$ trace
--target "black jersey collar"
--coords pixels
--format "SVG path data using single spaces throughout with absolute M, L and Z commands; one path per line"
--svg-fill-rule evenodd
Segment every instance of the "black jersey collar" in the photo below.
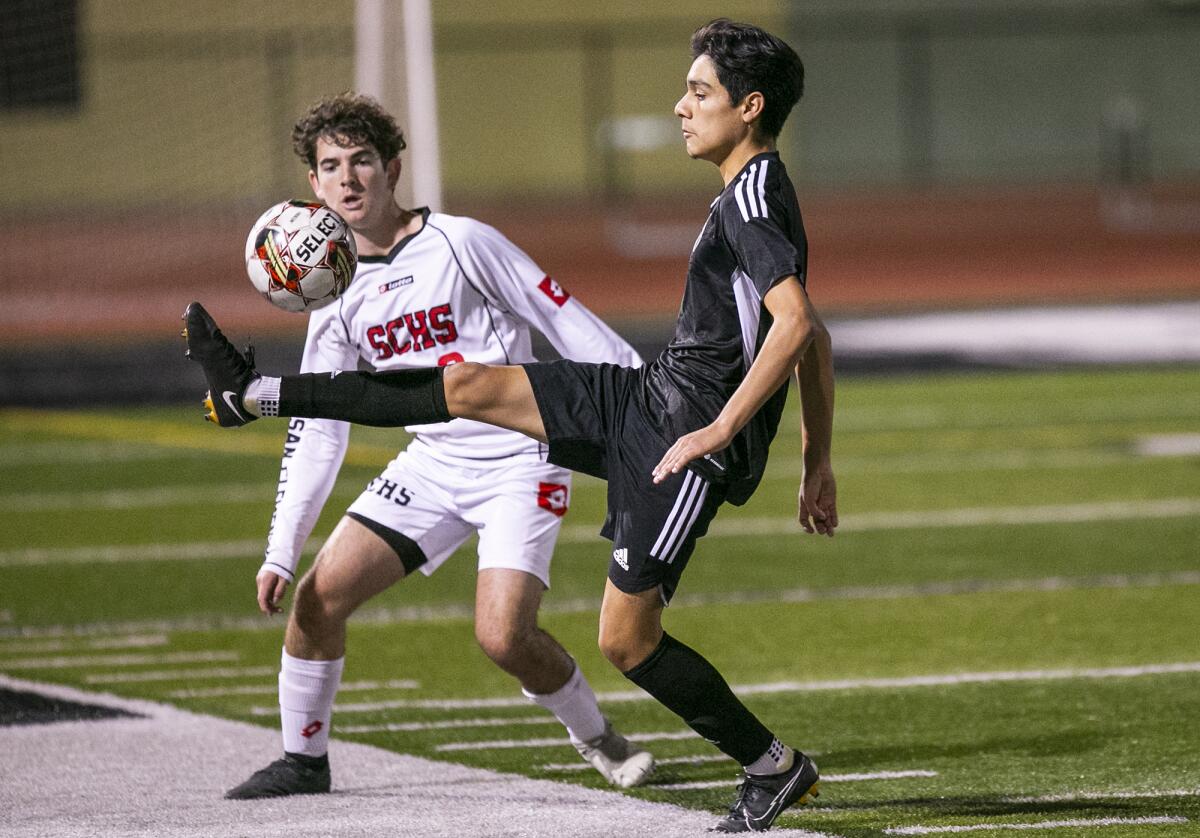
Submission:
M 422 225 L 418 230 L 405 237 L 392 247 L 386 256 L 360 256 L 357 262 L 367 264 L 382 264 L 391 263 L 395 259 L 408 243 L 418 236 L 426 229 L 431 211 L 429 207 L 415 208 L 416 213 L 420 214 L 422 218 Z
M 758 153 L 748 160 L 743 167 L 729 182 L 722 190 L 710 205 L 710 208 L 715 205 L 720 198 L 730 187 L 734 186 L 744 173 L 757 161 L 762 158 L 767 157 L 771 158 L 775 161 L 779 161 L 779 154 L 778 150 L 771 150 Z

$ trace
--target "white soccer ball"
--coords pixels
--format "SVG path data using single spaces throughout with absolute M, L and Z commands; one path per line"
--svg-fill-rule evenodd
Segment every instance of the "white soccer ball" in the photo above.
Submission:
M 252 284 L 269 302 L 289 312 L 309 312 L 325 306 L 341 295 L 352 280 L 357 262 L 357 252 L 354 237 L 347 224 L 337 213 L 320 203 L 291 199 L 271 207 L 253 225 L 246 242 L 245 255 L 247 271 Z

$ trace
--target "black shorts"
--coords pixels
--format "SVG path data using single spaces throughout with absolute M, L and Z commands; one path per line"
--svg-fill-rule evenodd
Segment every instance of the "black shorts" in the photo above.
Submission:
M 603 364 L 556 361 L 525 365 L 549 441 L 549 462 L 608 481 L 608 512 L 601 534 L 614 542 L 608 577 L 619 590 L 633 594 L 657 587 L 664 602 L 669 602 L 699 537 L 703 536 L 725 496 L 725 485 L 711 482 L 688 469 L 655 485 L 651 473 L 670 445 L 647 415 L 640 398 L 642 370 Z

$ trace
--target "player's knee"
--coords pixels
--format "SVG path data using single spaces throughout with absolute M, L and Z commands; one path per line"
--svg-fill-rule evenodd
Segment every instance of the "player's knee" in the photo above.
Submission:
M 638 644 L 634 643 L 631 635 L 625 632 L 609 630 L 602 626 L 598 641 L 599 649 L 606 659 L 622 672 L 626 672 L 641 662 L 645 655 L 640 653 Z
M 529 646 L 527 632 L 523 631 L 520 626 L 509 623 L 477 625 L 475 631 L 477 642 L 484 653 L 495 663 L 502 668 L 508 670 L 519 664 L 523 659 Z
M 295 589 L 291 619 L 304 634 L 311 636 L 320 636 L 334 620 L 333 611 L 319 592 L 311 571 L 302 578 Z

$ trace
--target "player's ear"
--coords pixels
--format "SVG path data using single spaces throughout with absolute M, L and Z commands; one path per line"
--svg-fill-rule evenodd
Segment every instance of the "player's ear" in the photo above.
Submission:
M 314 170 L 310 169 L 308 173 L 308 178 L 310 186 L 315 196 L 319 199 L 324 200 L 323 196 L 321 195 L 321 191 L 317 174 Z
M 389 186 L 394 190 L 398 182 L 402 167 L 400 158 L 397 156 L 388 161 L 385 168 Z
M 743 100 L 741 104 L 741 115 L 743 122 L 749 125 L 761 117 L 765 106 L 765 98 L 761 92 L 757 91 L 751 91 Z

